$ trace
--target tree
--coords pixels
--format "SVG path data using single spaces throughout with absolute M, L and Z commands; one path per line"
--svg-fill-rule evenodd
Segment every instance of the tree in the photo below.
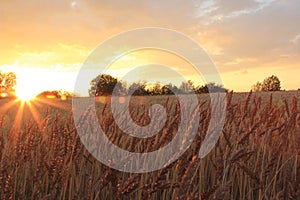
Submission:
M 258 92 L 263 90 L 263 84 L 261 82 L 257 82 L 256 84 L 252 86 L 252 89 L 254 92 Z
M 207 84 L 200 86 L 199 85 L 196 89 L 196 93 L 198 94 L 205 93 L 209 93 L 224 92 L 228 92 L 228 90 L 221 85 L 217 85 L 216 83 L 207 83 Z
M 149 94 L 146 88 L 147 84 L 146 81 L 138 81 L 140 82 L 135 82 L 130 85 L 128 89 L 128 93 L 133 95 L 134 96 L 140 96 L 147 95 Z
M 11 72 L 0 72 L 0 87 L 1 91 L 12 92 L 16 91 L 15 90 L 16 82 L 16 77 L 15 73 Z
M 72 92 L 61 90 L 58 91 L 61 99 L 64 100 L 71 99 L 74 95 L 74 93 Z
M 261 84 L 261 82 L 257 82 L 256 84 L 252 86 L 252 90 L 255 91 L 280 91 L 281 87 L 281 83 L 278 77 L 273 75 L 272 76 L 265 78 Z
M 190 80 L 186 81 L 183 81 L 180 86 L 179 88 L 181 91 L 181 93 L 188 94 L 190 94 L 195 91 L 194 82 Z
M 176 93 L 180 92 L 179 91 L 178 87 L 177 86 L 172 84 L 173 83 L 168 83 L 170 84 L 164 85 L 161 89 L 161 94 L 164 95 L 170 95 Z
M 62 90 L 54 90 L 50 91 L 46 91 L 42 92 L 36 96 L 39 98 L 55 98 L 65 100 L 70 99 L 74 94 L 71 92 L 66 91 Z
M 90 96 L 94 96 L 111 95 L 115 89 L 117 95 L 119 95 L 124 94 L 126 90 L 123 83 L 119 81 L 118 80 L 118 79 L 113 77 L 110 75 L 106 74 L 102 74 L 93 79 L 90 84 L 91 86 L 89 93 Z
M 59 92 L 58 90 L 55 90 L 51 91 L 46 91 L 42 92 L 36 96 L 39 98 L 59 98 L 61 97 Z
M 281 87 L 281 84 L 279 78 L 276 76 L 272 75 L 272 76 L 265 78 L 262 84 L 263 90 L 264 91 L 280 91 Z
M 160 82 L 156 82 L 153 86 L 148 89 L 148 94 L 153 95 L 161 95 L 162 93 L 162 86 Z

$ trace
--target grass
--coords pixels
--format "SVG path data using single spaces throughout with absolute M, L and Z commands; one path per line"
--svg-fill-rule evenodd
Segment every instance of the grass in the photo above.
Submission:
M 47 103 L 37 102 L 23 107 L 22 123 L 16 128 L 12 129 L 19 106 L 16 104 L 7 109 L 8 100 L 1 101 L 0 158 L 0 199 L 215 199 L 297 199 L 300 195 L 300 125 L 299 104 L 300 92 L 277 92 L 273 93 L 257 93 L 227 94 L 227 103 L 226 122 L 221 135 L 215 148 L 203 159 L 198 158 L 199 149 L 205 136 L 210 118 L 209 97 L 204 95 L 199 96 L 200 102 L 206 102 L 201 109 L 198 133 L 191 146 L 178 160 L 167 167 L 151 173 L 135 174 L 116 171 L 100 163 L 84 148 L 74 126 L 71 111 L 71 101 L 52 100 Z M 162 103 L 170 113 L 163 131 L 151 138 L 139 140 L 124 134 L 119 130 L 113 120 L 112 115 L 105 102 L 98 102 L 96 106 L 99 118 L 99 122 L 112 142 L 124 149 L 136 152 L 147 152 L 152 151 L 169 143 L 173 138 L 179 123 L 180 110 L 176 105 L 174 97 L 169 97 L 169 101 L 164 97 L 135 97 L 132 102 L 131 114 L 133 119 L 140 125 L 145 125 L 150 122 L 147 116 L 147 109 L 151 104 L 158 102 Z M 30 111 L 31 106 L 37 107 L 39 123 L 35 122 L 33 115 Z M 55 105 L 60 105 L 58 109 Z

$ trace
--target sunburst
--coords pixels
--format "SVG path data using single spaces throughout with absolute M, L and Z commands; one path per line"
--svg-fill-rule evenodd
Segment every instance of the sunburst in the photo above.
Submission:
M 65 106 L 69 104 L 68 103 L 64 104 L 59 100 L 51 99 L 41 99 L 31 95 L 29 96 L 23 95 L 25 96 L 19 95 L 21 93 L 18 93 L 17 99 L 6 100 L 2 100 L 6 103 L 3 103 L 0 107 L 0 113 L 7 114 L 10 118 L 14 118 L 10 130 L 14 132 L 15 131 L 23 130 L 22 129 L 23 127 L 27 122 L 30 119 L 34 120 L 37 126 L 40 130 L 42 130 L 43 122 L 43 113 L 41 113 L 43 106 L 45 109 L 48 105 L 48 107 L 57 108 L 65 110 L 71 110 L 70 106 Z
M 27 102 L 35 98 L 37 94 L 36 92 L 27 87 L 23 87 L 20 85 L 19 84 L 16 88 L 16 92 L 15 92 L 17 97 L 19 100 Z

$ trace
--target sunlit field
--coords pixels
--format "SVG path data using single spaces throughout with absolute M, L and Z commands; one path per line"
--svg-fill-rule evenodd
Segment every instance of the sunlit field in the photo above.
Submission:
M 75 128 L 72 115 L 72 100 L 44 99 L 33 98 L 25 96 L 21 99 L 0 99 L 0 199 L 123 199 L 244 199 L 300 199 L 300 90 L 290 92 L 270 92 L 227 94 L 227 113 L 225 125 L 215 148 L 203 159 L 198 158 L 198 153 L 202 142 L 205 136 L 211 113 L 209 106 L 210 102 L 208 95 L 199 95 L 200 119 L 198 133 L 190 148 L 175 162 L 165 168 L 151 173 L 131 174 L 111 169 L 97 161 L 83 146 Z M 138 125 L 145 125 L 150 122 L 147 113 L 147 108 L 154 103 L 161 103 L 170 114 L 165 126 L 161 132 L 152 138 L 140 140 L 120 133 L 109 108 L 109 98 L 103 97 L 96 98 L 96 107 L 100 124 L 110 140 L 124 149 L 134 152 L 152 151 L 165 145 L 171 141 L 179 122 L 180 109 L 177 104 L 175 96 L 156 96 L 152 97 L 133 97 L 131 103 L 131 115 Z

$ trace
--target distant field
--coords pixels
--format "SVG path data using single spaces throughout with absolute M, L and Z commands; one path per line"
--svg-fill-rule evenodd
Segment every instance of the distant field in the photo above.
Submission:
M 33 101 L 29 104 L 33 105 L 24 104 L 24 108 L 22 121 L 26 122 L 30 119 L 32 119 L 32 111 L 30 111 L 29 107 L 33 107 L 38 113 L 43 120 L 48 114 L 58 114 L 62 116 L 62 118 L 70 117 L 72 110 L 72 100 L 47 99 L 40 99 L 37 101 Z M 300 100 L 300 91 L 283 91 L 279 92 L 257 92 L 252 94 L 251 98 L 257 98 L 261 97 L 262 105 L 267 105 L 270 99 L 270 95 L 272 95 L 272 100 L 274 105 L 284 106 L 284 101 L 285 99 L 289 105 L 292 101 L 293 96 L 298 100 Z M 13 102 L 9 99 L 0 99 L 0 112 L 2 120 L 3 120 L 7 123 L 3 123 L 7 128 L 11 126 L 20 107 L 20 102 Z M 176 96 L 146 96 L 148 97 L 140 96 L 142 97 L 136 96 L 138 97 L 132 97 L 132 105 L 144 105 L 147 107 L 150 105 L 158 103 L 163 104 L 167 99 L 171 100 L 176 100 Z M 234 93 L 232 99 L 232 103 L 241 103 L 247 99 L 248 93 L 246 92 L 244 93 Z M 100 97 L 95 100 L 97 110 L 101 110 L 105 104 L 110 100 L 106 97 Z M 197 96 L 200 102 L 204 101 L 209 102 L 210 100 L 209 94 L 202 94 Z M 297 107 L 300 108 L 300 103 Z
M 133 174 L 117 171 L 109 168 L 97 161 L 83 146 L 74 126 L 72 115 L 72 100 L 37 100 L 23 106 L 23 110 L 20 103 L 5 99 L 0 99 L 0 199 L 299 199 L 300 192 L 300 91 L 270 92 L 227 94 L 227 114 L 224 128 L 216 146 L 210 154 L 203 159 L 198 159 L 198 151 L 205 136 L 211 113 L 209 107 L 209 95 L 198 95 L 199 102 L 206 102 L 206 106 L 201 108 L 199 128 L 196 138 L 190 148 L 175 162 L 168 167 L 155 172 L 140 174 Z M 175 106 L 175 96 L 156 96 L 152 97 L 132 97 L 132 117 L 140 125 L 146 125 L 149 121 L 146 114 L 148 106 L 157 103 L 164 104 L 171 113 L 163 130 L 153 138 L 140 140 L 124 135 L 113 121 L 110 111 L 105 105 L 109 102 L 108 98 L 102 97 L 97 99 L 96 107 L 100 124 L 107 133 L 108 138 L 115 144 L 129 151 L 136 152 L 147 152 L 152 151 L 169 143 L 174 136 L 179 122 L 177 117 L 180 113 L 180 109 Z

